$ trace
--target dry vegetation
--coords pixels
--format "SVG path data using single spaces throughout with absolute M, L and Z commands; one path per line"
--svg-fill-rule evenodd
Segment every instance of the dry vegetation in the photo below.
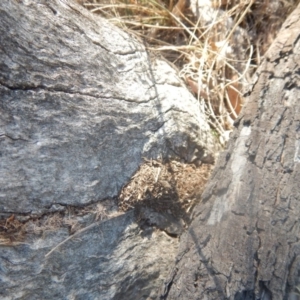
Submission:
M 38 237 L 42 237 L 47 234 L 56 231 L 61 228 L 65 228 L 71 236 L 84 228 L 97 221 L 103 221 L 119 215 L 118 209 L 116 201 L 112 199 L 108 199 L 99 203 L 89 205 L 85 207 L 74 207 L 70 206 L 60 212 L 48 213 L 41 215 L 35 215 L 13 214 L 0 219 L 0 245 L 12 246 L 21 244 L 25 241 L 27 236 Z
M 197 204 L 210 174 L 212 167 L 211 165 L 204 164 L 199 167 L 191 164 L 187 164 L 176 161 L 172 161 L 164 163 L 152 160 L 145 160 L 128 184 L 124 186 L 119 197 L 119 207 L 124 211 L 140 206 L 147 206 L 158 212 L 167 212 L 176 217 L 188 220 L 193 207 Z
M 79 2 L 88 9 L 106 18 L 113 23 L 143 39 L 151 50 L 164 57 L 178 67 L 180 76 L 198 99 L 202 109 L 206 112 L 208 120 L 212 128 L 218 135 L 222 144 L 226 143 L 234 121 L 239 113 L 244 103 L 243 92 L 247 86 L 254 71 L 286 18 L 299 2 L 298 0 L 176 0 L 81 0 Z

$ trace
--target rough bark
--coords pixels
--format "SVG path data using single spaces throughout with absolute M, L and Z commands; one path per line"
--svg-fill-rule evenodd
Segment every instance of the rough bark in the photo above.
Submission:
M 278 36 L 267 53 L 264 61 L 258 71 L 256 80 L 250 92 L 248 101 L 241 116 L 235 123 L 236 129 L 233 133 L 227 149 L 220 157 L 207 187 L 202 197 L 202 202 L 196 207 L 192 224 L 181 240 L 179 254 L 161 293 L 161 298 L 174 299 L 298 299 L 296 293 L 300 283 L 300 244 L 299 240 L 300 184 L 300 101 L 300 6 L 298 6 L 283 26 Z

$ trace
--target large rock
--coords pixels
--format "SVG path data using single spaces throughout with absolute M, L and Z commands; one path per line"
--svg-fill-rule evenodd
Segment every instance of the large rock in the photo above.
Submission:
M 9 247 L 1 249 L 0 267 L 1 271 L 0 279 L 1 283 L 0 299 L 29 299 L 33 300 L 48 299 L 99 299 L 103 300 L 146 299 L 156 299 L 159 288 L 167 274 L 168 267 L 174 260 L 178 242 L 161 231 L 141 231 L 138 225 L 133 222 L 133 213 L 128 212 L 105 221 L 94 223 L 85 229 L 79 231 L 70 238 L 67 229 L 60 229 L 29 241 L 25 244 L 19 245 L 13 248 Z
M 169 216 L 162 220 L 164 214 L 146 210 L 156 231 L 146 221 L 142 228 L 135 222 L 136 216 L 132 211 L 116 216 L 109 214 L 100 222 L 94 222 L 102 213 L 85 205 L 116 196 L 138 168 L 144 158 L 169 158 L 176 157 L 188 162 L 213 159 L 214 149 L 213 139 L 203 112 L 188 90 L 183 86 L 175 71 L 165 62 L 151 58 L 142 44 L 131 36 L 90 13 L 76 4 L 66 1 L 31 0 L 17 1 L 4 0 L 0 2 L 0 196 L 0 265 L 1 299 L 155 299 L 176 253 L 178 241 L 176 237 L 183 229 L 181 223 Z M 70 210 L 77 210 L 75 218 Z
M 116 196 L 122 187 L 137 169 L 143 157 L 154 158 L 179 157 L 189 162 L 211 158 L 214 151 L 213 140 L 209 127 L 197 102 L 182 84 L 175 71 L 165 62 L 160 60 L 154 61 L 139 41 L 73 3 L 66 1 L 12 1 L 0 1 L 0 89 L 1 95 L 0 114 L 0 212 L 37 213 L 53 210 L 60 205 L 83 205 L 108 197 Z

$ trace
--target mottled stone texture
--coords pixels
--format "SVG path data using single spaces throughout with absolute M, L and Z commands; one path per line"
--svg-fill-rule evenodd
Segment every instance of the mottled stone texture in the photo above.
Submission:
M 7 217 L 14 213 L 17 218 L 45 214 L 58 210 L 66 212 L 66 206 L 82 206 L 107 198 L 114 197 L 139 167 L 143 158 L 179 158 L 189 162 L 213 159 L 214 143 L 209 127 L 197 102 L 182 83 L 174 70 L 166 62 L 152 58 L 140 41 L 92 14 L 75 3 L 65 0 L 2 0 L 0 4 L 0 217 Z M 155 299 L 176 253 L 178 239 L 170 237 L 162 231 L 154 231 L 150 228 L 141 231 L 135 220 L 133 212 L 129 213 L 92 225 L 72 236 L 62 226 L 39 237 L 31 233 L 24 237 L 23 244 L 12 246 L 0 246 L 0 299 L 121 299 Z M 1 234 L 7 230 L 2 225 Z
M 166 62 L 152 59 L 139 41 L 74 3 L 64 0 L 58 1 L 5 1 L 0 2 L 0 156 L 0 212 L 42 212 L 53 209 L 53 205 L 82 205 L 108 197 L 116 196 L 120 189 L 137 169 L 143 157 L 154 158 L 179 157 L 189 162 L 203 159 L 210 160 L 214 152 L 213 137 L 197 102 L 182 84 L 175 71 Z
M 131 212 L 110 219 L 106 221 L 96 223 L 77 233 L 67 240 L 69 236 L 67 230 L 61 229 L 38 238 L 28 238 L 24 244 L 13 247 L 0 247 L 0 280 L 1 284 L 0 299 L 28 299 L 32 300 L 49 299 L 99 299 L 103 300 L 146 299 L 156 299 L 160 286 L 167 275 L 169 265 L 174 261 L 178 243 L 176 239 L 171 238 L 161 231 L 141 231 L 138 225 L 133 222 L 133 213 Z M 61 241 L 61 245 L 55 248 Z M 54 252 L 49 253 L 53 248 Z

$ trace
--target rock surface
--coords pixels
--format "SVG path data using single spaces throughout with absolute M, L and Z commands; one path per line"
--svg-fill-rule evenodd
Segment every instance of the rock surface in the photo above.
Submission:
M 166 62 L 153 59 L 139 41 L 70 1 L 27 0 L 15 1 L 0 1 L 0 217 L 0 299 L 155 299 L 176 253 L 178 239 L 168 236 L 165 232 L 176 236 L 182 232 L 183 225 L 172 218 L 153 212 L 147 217 L 153 227 L 146 224 L 141 230 L 132 211 L 94 223 L 98 211 L 80 217 L 85 220 L 78 229 L 76 221 L 68 218 L 68 209 L 86 209 L 86 205 L 117 196 L 121 188 L 137 170 L 143 158 L 169 158 L 176 157 L 188 162 L 213 159 L 214 141 L 203 113 L 192 96 L 179 79 L 175 71 Z M 43 222 L 43 229 L 38 225 Z
M 35 300 L 46 299 L 95 299 L 108 300 L 141 299 L 156 299 L 160 286 L 167 275 L 169 265 L 174 261 L 178 243 L 176 239 L 171 238 L 161 231 L 148 230 L 142 231 L 137 224 L 133 222 L 133 211 L 107 220 L 94 223 L 70 237 L 67 229 L 60 229 L 54 232 L 49 232 L 38 238 L 27 239 L 26 243 L 13 247 L 1 247 L 0 268 L 0 278 L 1 284 L 0 299 L 28 299 Z
M 176 73 L 166 62 L 152 59 L 139 41 L 74 3 L 67 1 L 5 1 L 0 2 L 0 91 L 1 95 L 0 110 L 0 212 L 15 213 L 39 213 L 54 210 L 59 206 L 88 204 L 108 197 L 114 197 L 137 169 L 143 157 L 154 158 L 179 157 L 189 162 L 203 159 L 210 160 L 214 152 L 214 143 L 209 127 L 197 102 L 183 85 Z

